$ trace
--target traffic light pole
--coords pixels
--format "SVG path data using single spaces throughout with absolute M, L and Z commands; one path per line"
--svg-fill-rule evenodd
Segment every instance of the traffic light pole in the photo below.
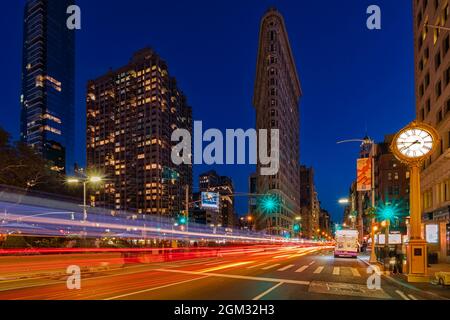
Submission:
M 186 226 L 186 230 L 188 233 L 189 229 L 189 185 L 186 185 L 185 192 L 185 210 Z

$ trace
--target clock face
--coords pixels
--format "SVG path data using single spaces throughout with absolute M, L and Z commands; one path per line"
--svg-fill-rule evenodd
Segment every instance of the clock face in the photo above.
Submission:
M 413 129 L 408 129 L 401 133 L 396 142 L 396 145 L 399 152 L 404 156 L 412 159 L 417 158 L 421 158 L 431 153 L 434 144 L 433 137 L 430 133 L 426 131 L 419 128 Z

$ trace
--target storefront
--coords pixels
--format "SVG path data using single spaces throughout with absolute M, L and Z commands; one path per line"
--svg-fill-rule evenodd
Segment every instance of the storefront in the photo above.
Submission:
M 428 243 L 429 259 L 432 260 L 435 256 L 439 263 L 450 263 L 450 206 L 448 206 L 423 215 L 423 229 L 424 237 Z

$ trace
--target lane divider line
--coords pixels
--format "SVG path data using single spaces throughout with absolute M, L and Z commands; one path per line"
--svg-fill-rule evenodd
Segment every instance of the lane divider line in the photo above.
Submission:
M 156 271 L 160 272 L 171 273 L 175 273 L 195 275 L 199 275 L 212 277 L 225 278 L 233 279 L 246 280 L 264 282 L 271 282 L 278 283 L 282 282 L 286 284 L 292 284 L 299 285 L 308 286 L 312 283 L 309 281 L 305 281 L 285 279 L 258 277 L 245 276 L 228 274 L 210 273 L 197 272 L 193 271 L 188 271 L 169 269 L 157 269 Z
M 402 298 L 405 300 L 412 300 L 406 296 L 402 291 L 398 290 L 394 291 Z
M 144 290 L 138 291 L 109 298 L 105 299 L 105 301 L 115 300 L 131 296 L 144 293 L 153 291 L 166 288 L 169 287 L 187 283 L 201 280 L 207 278 L 208 278 L 208 276 L 204 276 L 199 278 L 193 279 L 188 280 L 174 283 L 157 287 L 152 288 Z
M 256 301 L 257 301 L 261 299 L 265 296 L 267 295 L 276 289 L 284 284 L 282 281 L 281 283 L 279 283 L 271 288 L 267 290 L 258 296 L 251 300 Z

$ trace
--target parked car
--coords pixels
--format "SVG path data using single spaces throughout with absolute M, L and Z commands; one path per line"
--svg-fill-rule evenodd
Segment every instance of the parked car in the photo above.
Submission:
M 438 272 L 435 274 L 436 278 L 436 279 L 440 285 L 447 286 L 445 285 L 450 285 L 450 272 Z

